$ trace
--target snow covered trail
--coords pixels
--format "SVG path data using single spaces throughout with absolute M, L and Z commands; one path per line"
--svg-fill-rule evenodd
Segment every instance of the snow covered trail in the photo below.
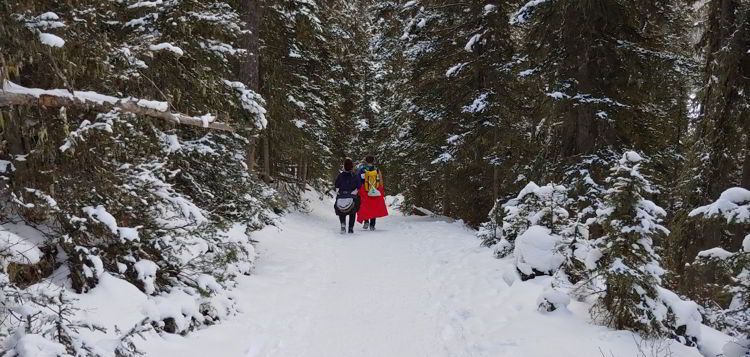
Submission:
M 632 334 L 591 325 L 586 321 L 586 306 L 571 304 L 572 313 L 542 314 L 536 310 L 536 300 L 546 282 L 542 277 L 526 283 L 516 279 L 511 260 L 495 260 L 488 249 L 480 247 L 473 233 L 460 224 L 429 217 L 405 217 L 398 212 L 378 222 L 378 230 L 373 232 L 356 229 L 356 234 L 340 235 L 330 202 L 314 199 L 309 214 L 294 214 L 286 217 L 282 230 L 271 228 L 255 234 L 261 255 L 255 275 L 241 279 L 235 292 L 243 313 L 226 322 L 195 332 L 187 337 L 168 335 L 147 340 L 141 346 L 148 356 L 297 357 L 416 357 L 421 356 L 566 357 L 601 357 L 601 350 L 608 356 L 636 356 L 637 352 Z M 679 356 L 700 356 L 695 350 L 673 345 L 671 350 Z

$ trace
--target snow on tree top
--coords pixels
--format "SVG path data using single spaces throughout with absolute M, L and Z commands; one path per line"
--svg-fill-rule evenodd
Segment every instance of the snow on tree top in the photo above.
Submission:
M 163 4 L 163 0 L 156 0 L 154 1 L 143 1 L 132 4 L 127 7 L 130 9 L 144 7 L 155 7 Z
M 717 246 L 716 248 L 705 250 L 698 253 L 697 257 L 710 258 L 715 258 L 723 260 L 731 257 L 735 254 Z
M 631 162 L 635 163 L 643 161 L 643 158 L 637 152 L 633 151 L 628 151 L 623 154 L 623 157 L 620 163 Z
M 510 24 L 514 25 L 527 23 L 530 19 L 531 13 L 535 7 L 549 0 L 531 0 L 522 6 L 515 14 L 511 16 L 510 20 Z
M 59 20 L 59 16 L 56 13 L 52 12 L 45 12 L 39 16 L 40 19 L 45 20 Z
M 62 38 L 53 34 L 49 33 L 40 32 L 39 35 L 39 39 L 41 43 L 51 47 L 60 47 L 64 46 L 65 42 Z
M 166 50 L 174 53 L 178 56 L 180 56 L 184 55 L 184 51 L 180 48 L 170 43 L 161 43 L 154 45 L 149 46 L 150 51 L 157 51 Z
M 740 187 L 733 187 L 724 191 L 716 201 L 708 205 L 699 207 L 691 211 L 688 215 L 691 217 L 703 214 L 707 217 L 715 217 L 722 216 L 729 222 L 745 222 L 750 221 L 750 191 Z
M 466 44 L 464 48 L 467 52 L 473 52 L 473 48 L 476 43 L 480 41 L 481 37 L 481 34 L 476 34 L 472 36 Z

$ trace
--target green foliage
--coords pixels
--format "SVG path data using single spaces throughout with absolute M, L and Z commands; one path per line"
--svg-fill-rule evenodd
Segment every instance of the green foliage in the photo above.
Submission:
M 605 235 L 596 241 L 596 247 L 602 256 L 596 262 L 595 276 L 601 280 L 596 304 L 593 308 L 594 314 L 609 326 L 619 329 L 628 329 L 647 335 L 661 335 L 666 333 L 667 329 L 662 319 L 655 315 L 662 303 L 658 289 L 664 272 L 660 265 L 660 259 L 653 246 L 654 239 L 669 232 L 660 222 L 665 212 L 651 201 L 647 200 L 644 196 L 653 193 L 650 182 L 639 170 L 644 161 L 636 152 L 625 152 L 620 162 L 611 170 L 611 175 L 607 181 L 609 188 L 605 193 L 603 205 L 599 212 Z

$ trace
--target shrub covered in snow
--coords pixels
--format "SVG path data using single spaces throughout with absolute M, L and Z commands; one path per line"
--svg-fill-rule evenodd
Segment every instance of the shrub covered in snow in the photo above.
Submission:
M 540 295 L 537 300 L 538 309 L 542 312 L 568 311 L 568 306 L 571 301 L 570 297 L 567 293 L 550 286 L 545 288 L 543 292 Z
M 560 267 L 564 260 L 557 248 L 560 241 L 561 237 L 552 233 L 550 229 L 542 226 L 535 225 L 530 227 L 516 239 L 513 254 L 515 258 L 517 268 L 524 280 L 528 279 L 541 275 L 550 275 Z
M 516 239 L 525 233 L 530 226 L 537 225 L 547 227 L 552 233 L 559 234 L 568 222 L 569 215 L 565 207 L 568 201 L 567 192 L 564 186 L 550 184 L 540 187 L 531 181 L 519 193 L 516 198 L 509 200 L 505 203 L 497 202 L 490 213 L 490 221 L 481 226 L 478 234 L 485 246 L 495 246 L 496 256 L 501 257 L 507 256 L 513 249 Z
M 722 247 L 716 247 L 699 252 L 685 274 L 688 280 L 695 283 L 691 287 L 695 295 L 703 299 L 702 303 L 706 306 L 706 318 L 708 323 L 714 327 L 735 336 L 750 336 L 750 233 L 741 240 L 741 246 L 726 247 L 736 251 L 728 251 Z M 750 191 L 739 187 L 733 187 L 724 191 L 716 201 L 692 210 L 688 215 L 700 223 L 714 224 L 721 228 L 723 234 L 735 235 L 748 230 L 750 223 Z M 704 284 L 708 280 L 712 284 Z

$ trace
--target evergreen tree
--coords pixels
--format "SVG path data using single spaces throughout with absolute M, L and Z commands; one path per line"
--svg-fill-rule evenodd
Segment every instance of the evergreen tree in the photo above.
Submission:
M 685 266 L 699 251 L 719 246 L 738 250 L 744 237 L 742 231 L 727 231 L 710 221 L 695 220 L 688 216 L 689 211 L 695 207 L 706 205 L 728 188 L 738 186 L 750 189 L 750 140 L 748 129 L 750 100 L 746 94 L 750 89 L 750 66 L 748 66 L 750 46 L 750 6 L 747 2 L 730 0 L 713 0 L 704 3 L 702 13 L 703 34 L 699 44 L 702 68 L 697 99 L 698 105 L 694 134 L 690 139 L 690 144 L 676 197 L 678 211 L 674 219 L 674 233 L 670 238 L 672 268 L 679 274 Z
M 592 269 L 598 297 L 592 311 L 595 317 L 609 326 L 619 329 L 629 329 L 647 336 L 670 335 L 677 338 L 677 321 L 681 322 L 683 311 L 675 311 L 673 305 L 680 300 L 673 294 L 660 287 L 663 270 L 660 264 L 660 258 L 654 247 L 654 240 L 670 232 L 660 223 L 667 212 L 643 196 L 655 193 L 648 178 L 639 171 L 645 162 L 638 153 L 630 151 L 623 154 L 622 159 L 611 170 L 611 174 L 607 181 L 609 187 L 605 194 L 603 207 L 598 212 L 602 220 L 605 235 L 596 240 L 597 251 L 592 251 L 592 258 L 589 263 Z M 683 343 L 692 344 L 696 342 L 695 328 L 688 323 L 681 331 Z
M 750 274 L 748 268 L 750 261 L 750 234 L 746 234 L 741 249 L 733 252 L 719 246 L 699 252 L 686 270 L 684 278 L 686 292 L 697 299 L 702 305 L 707 307 L 707 321 L 713 326 L 735 336 L 747 336 L 750 319 Z M 740 187 L 733 187 L 724 191 L 717 200 L 707 205 L 693 209 L 689 214 L 692 219 L 709 222 L 710 224 L 728 231 L 750 232 L 750 191 Z
M 501 165 L 509 167 L 516 161 L 505 156 L 510 141 L 515 139 L 516 122 L 510 117 L 513 97 L 508 78 L 512 76 L 510 68 L 513 52 L 507 16 L 510 4 L 490 5 L 483 2 L 453 3 L 446 1 L 428 1 L 417 3 L 411 2 L 382 4 L 377 8 L 383 20 L 378 23 L 386 33 L 378 37 L 386 56 L 386 66 L 393 66 L 392 77 L 388 76 L 390 87 L 383 97 L 396 97 L 383 103 L 386 113 L 379 137 L 395 137 L 383 148 L 396 163 L 387 165 L 392 170 L 403 174 L 394 183 L 406 196 L 409 204 L 423 207 L 448 215 L 461 214 L 471 225 L 477 225 L 486 215 L 486 207 L 499 197 Z
M 194 313 L 166 316 L 142 322 L 163 331 L 178 333 L 225 318 L 235 309 L 225 290 L 236 276 L 251 273 L 256 254 L 249 233 L 275 221 L 274 211 L 285 207 L 273 191 L 249 175 L 246 164 L 247 140 L 264 128 L 266 120 L 263 98 L 240 82 L 236 70 L 246 53 L 239 44 L 244 30 L 237 2 L 176 0 L 161 2 L 122 1 L 118 2 L 84 1 L 71 2 L 9 1 L 0 4 L 3 17 L 0 21 L 0 81 L 5 89 L 1 94 L 26 98 L 21 102 L 1 102 L 0 113 L 3 123 L 0 152 L 3 179 L 0 196 L 3 221 L 36 228 L 45 236 L 33 260 L 19 251 L 1 259 L 0 284 L 4 295 L 0 300 L 3 310 L 38 304 L 67 311 L 57 317 L 68 320 L 69 304 L 64 292 L 39 289 L 18 291 L 46 279 L 60 267 L 74 290 L 83 293 L 97 286 L 105 274 L 128 281 L 150 296 L 184 294 L 194 305 Z M 14 315 L 2 324 L 0 335 L 37 333 L 57 323 L 42 315 L 37 319 Z M 72 351 L 82 345 L 74 328 L 66 334 L 41 334 L 62 344 L 71 354 L 94 352 Z M 229 238 L 229 231 L 248 233 Z M 39 99 L 28 93 L 45 93 Z M 188 127 L 186 122 L 208 128 Z

